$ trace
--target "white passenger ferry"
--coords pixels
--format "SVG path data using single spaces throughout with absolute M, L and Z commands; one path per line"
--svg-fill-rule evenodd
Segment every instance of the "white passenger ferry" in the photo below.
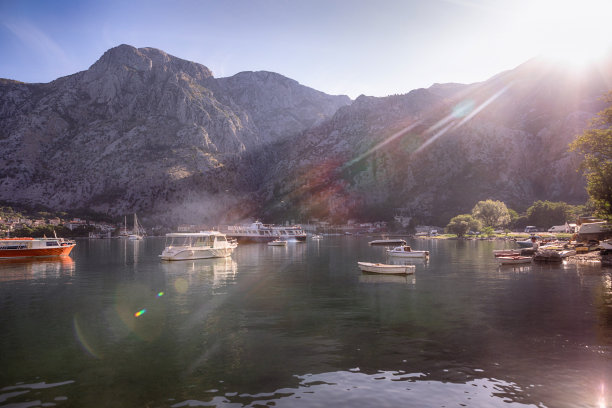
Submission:
M 259 221 L 256 221 L 250 225 L 232 226 L 228 226 L 222 231 L 229 237 L 234 238 L 240 241 L 269 242 L 277 239 L 288 240 L 306 241 L 307 235 L 300 226 L 283 226 L 267 224 L 264 224 Z
M 161 255 L 159 255 L 162 260 L 174 261 L 175 260 L 190 260 L 208 258 L 220 258 L 230 256 L 237 245 L 236 240 L 228 240 L 225 234 L 215 231 L 202 231 L 198 233 L 172 233 L 166 234 L 166 246 Z

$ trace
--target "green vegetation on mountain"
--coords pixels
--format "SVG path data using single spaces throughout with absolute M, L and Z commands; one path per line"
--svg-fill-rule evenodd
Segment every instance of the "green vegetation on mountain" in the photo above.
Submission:
M 583 132 L 570 146 L 570 150 L 580 152 L 583 156 L 583 161 L 581 165 L 587 180 L 587 184 L 586 188 L 590 199 L 593 203 L 599 216 L 607 219 L 612 220 L 612 90 L 606 97 L 606 102 L 610 104 L 607 108 L 598 113 L 597 117 L 593 119 L 588 129 Z

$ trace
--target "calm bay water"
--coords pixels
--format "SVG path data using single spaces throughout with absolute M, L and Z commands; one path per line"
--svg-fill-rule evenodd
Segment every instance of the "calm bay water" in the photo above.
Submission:
M 326 237 L 320 241 L 290 244 L 285 248 L 256 244 L 240 245 L 231 258 L 166 263 L 158 261 L 165 239 L 151 238 L 138 242 L 119 240 L 79 241 L 68 260 L 0 262 L 0 407 L 184 407 L 188 406 L 381 407 L 504 407 L 513 406 L 562 407 L 608 407 L 612 401 L 612 270 L 575 264 L 498 267 L 491 250 L 505 247 L 502 242 L 415 240 L 412 247 L 431 251 L 430 262 L 416 262 L 416 274 L 407 278 L 364 275 L 356 267 L 357 260 L 385 262 L 384 248 L 367 246 L 368 237 Z

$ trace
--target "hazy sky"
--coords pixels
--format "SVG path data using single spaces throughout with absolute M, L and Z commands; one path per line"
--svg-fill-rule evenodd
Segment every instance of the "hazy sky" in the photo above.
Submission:
M 380 96 L 403 93 L 438 82 L 474 82 L 484 80 L 504 70 L 510 69 L 543 52 L 555 52 L 560 56 L 576 60 L 595 54 L 612 39 L 612 0 L 586 0 L 576 1 L 554 0 L 357 0 L 110 0 L 98 1 L 48 0 L 0 0 L 0 77 L 29 82 L 47 82 L 88 68 L 108 49 L 120 44 L 158 48 L 178 57 L 206 65 L 218 77 L 229 76 L 241 71 L 267 70 L 279 73 L 306 85 L 330 94 L 346 94 L 354 98 L 361 94 Z

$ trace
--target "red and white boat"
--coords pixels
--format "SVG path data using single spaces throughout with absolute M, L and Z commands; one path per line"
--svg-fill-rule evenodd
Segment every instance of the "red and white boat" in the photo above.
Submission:
M 25 237 L 23 238 L 4 238 L 0 239 L 0 259 L 15 258 L 42 257 L 46 257 L 67 256 L 76 245 L 75 241 L 68 241 L 61 238 L 35 238 Z

